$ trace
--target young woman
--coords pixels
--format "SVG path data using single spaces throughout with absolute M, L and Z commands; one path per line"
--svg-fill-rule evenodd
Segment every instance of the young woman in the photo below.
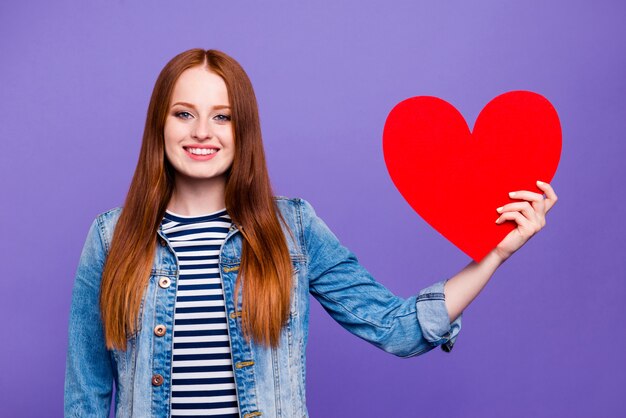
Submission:
M 242 417 L 305 417 L 305 350 L 308 332 L 309 292 L 347 330 L 384 350 L 401 357 L 417 356 L 438 346 L 450 352 L 461 327 L 462 312 L 483 288 L 497 267 L 545 225 L 545 214 L 558 199 L 551 186 L 538 182 L 547 197 L 527 191 L 516 191 L 520 201 L 502 206 L 498 222 L 513 221 L 518 225 L 481 263 L 472 262 L 453 278 L 435 283 L 407 299 L 398 298 L 377 282 L 327 227 L 305 199 L 273 196 L 265 161 L 256 100 L 250 80 L 236 60 L 217 50 L 191 49 L 176 56 L 161 70 L 151 98 L 138 164 L 124 205 L 97 215 L 90 227 L 77 269 L 71 307 L 65 388 L 65 417 L 108 417 L 114 381 L 116 417 L 175 417 L 179 416 Z

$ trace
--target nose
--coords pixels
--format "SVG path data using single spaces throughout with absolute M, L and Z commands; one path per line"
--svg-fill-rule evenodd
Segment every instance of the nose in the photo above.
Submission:
M 209 122 L 202 118 L 198 118 L 196 123 L 193 128 L 192 133 L 192 137 L 199 140 L 211 138 L 213 136 L 212 129 Z

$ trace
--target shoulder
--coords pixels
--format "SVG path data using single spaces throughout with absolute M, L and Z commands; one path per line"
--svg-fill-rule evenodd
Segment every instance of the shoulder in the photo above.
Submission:
M 305 199 L 298 197 L 274 196 L 274 201 L 276 206 L 291 233 L 289 236 L 297 241 L 291 242 L 288 237 L 289 246 L 298 247 L 300 252 L 305 253 L 306 247 L 308 226 L 310 222 L 312 210 L 311 205 Z
M 97 215 L 94 221 L 98 225 L 102 240 L 106 250 L 110 249 L 110 244 L 112 240 L 113 232 L 122 210 L 122 206 L 118 206 L 102 212 Z
M 103 221 L 113 219 L 117 220 L 122 209 L 122 206 L 118 206 L 107 210 L 98 214 L 97 217 L 98 219 Z
M 290 197 L 278 195 L 274 195 L 276 196 L 273 196 L 274 201 L 279 205 L 297 205 L 300 200 L 302 200 L 301 198 L 295 197 Z
M 279 209 L 290 227 L 298 231 L 301 238 L 302 242 L 308 241 L 311 234 L 316 233 L 321 229 L 325 232 L 327 227 L 317 214 L 314 208 L 309 201 L 300 197 L 295 197 L 291 198 L 283 196 L 275 196 L 274 198 Z
M 114 227 L 118 220 L 122 210 L 122 206 L 118 206 L 110 209 L 106 211 L 99 213 L 96 217 L 97 222 L 104 227 Z
M 310 203 L 306 200 L 300 197 L 273 196 L 278 208 L 284 216 L 293 217 L 301 222 L 315 215 L 315 211 Z

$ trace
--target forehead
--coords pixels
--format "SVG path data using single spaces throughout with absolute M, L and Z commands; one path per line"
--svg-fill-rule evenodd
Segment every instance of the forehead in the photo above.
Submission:
M 179 101 L 189 102 L 198 106 L 211 106 L 217 104 L 229 105 L 227 88 L 225 82 L 220 76 L 213 72 L 201 67 L 193 67 L 182 72 L 175 84 L 172 92 L 171 103 Z

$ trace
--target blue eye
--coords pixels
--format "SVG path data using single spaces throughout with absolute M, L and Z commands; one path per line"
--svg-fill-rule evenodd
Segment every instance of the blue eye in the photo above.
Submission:
M 175 116 L 180 118 L 182 114 L 190 115 L 190 113 L 185 111 L 183 111 L 175 113 Z M 183 119 L 188 119 L 187 117 L 183 117 Z
M 181 112 L 176 112 L 175 115 L 176 117 L 181 118 L 185 120 L 191 118 L 192 116 L 189 112 L 185 111 L 179 111 Z M 219 121 L 224 122 L 229 121 L 231 120 L 231 116 L 223 114 L 219 114 L 214 117 Z
M 231 119 L 231 117 L 229 115 L 219 114 L 215 116 L 219 118 L 220 118 L 221 121 L 230 121 Z

